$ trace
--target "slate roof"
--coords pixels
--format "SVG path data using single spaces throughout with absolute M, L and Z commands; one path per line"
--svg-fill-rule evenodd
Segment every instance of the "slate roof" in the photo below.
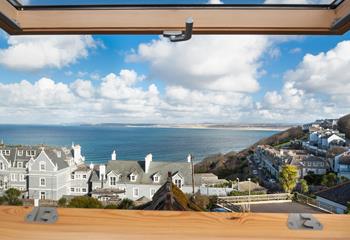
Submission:
M 344 164 L 349 165 L 350 163 L 350 151 L 346 152 L 344 152 L 339 158 L 339 162 L 340 164 Z
M 144 169 L 145 167 L 145 161 L 117 160 L 110 160 L 107 164 L 106 170 L 106 174 L 107 174 L 113 171 L 121 175 L 121 180 L 118 181 L 125 183 L 144 184 L 162 184 L 166 182 L 168 172 L 179 173 L 184 179 L 184 185 L 192 185 L 191 168 L 191 164 L 187 162 L 167 162 L 153 161 L 150 163 L 150 167 L 148 173 L 145 173 Z M 91 181 L 99 181 L 99 169 L 96 167 L 92 174 Z M 160 177 L 160 182 L 156 183 L 153 182 L 153 177 L 157 172 Z M 136 173 L 137 175 L 136 181 L 130 181 L 130 173 Z
M 331 201 L 335 202 L 344 206 L 347 206 L 347 203 L 350 202 L 350 181 L 347 181 L 347 182 L 340 184 L 322 191 L 316 193 L 315 195 L 326 199 Z
M 4 155 L 7 161 L 11 162 L 12 165 L 16 164 L 16 162 L 20 162 L 27 163 L 31 158 L 31 156 L 26 156 L 26 151 L 35 151 L 35 155 L 32 157 L 35 159 L 38 157 L 42 150 L 43 149 L 48 157 L 50 158 L 55 165 L 57 164 L 59 170 L 68 167 L 68 163 L 65 160 L 73 158 L 73 154 L 71 150 L 63 147 L 54 147 L 41 145 L 33 146 L 11 145 L 0 145 L 0 150 L 10 150 L 10 156 Z M 23 156 L 19 155 L 19 151 L 23 151 Z

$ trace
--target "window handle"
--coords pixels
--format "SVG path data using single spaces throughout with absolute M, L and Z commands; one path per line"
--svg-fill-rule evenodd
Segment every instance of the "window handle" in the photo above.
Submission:
M 193 21 L 192 17 L 190 17 L 186 19 L 186 24 L 185 31 L 164 31 L 163 34 L 164 37 L 169 38 L 170 41 L 173 42 L 187 41 L 187 40 L 191 39 L 192 35 L 193 25 Z

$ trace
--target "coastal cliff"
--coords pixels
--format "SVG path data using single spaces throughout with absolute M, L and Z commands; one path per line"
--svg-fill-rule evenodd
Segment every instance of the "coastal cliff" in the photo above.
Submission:
M 211 172 L 217 175 L 221 178 L 234 179 L 237 177 L 241 178 L 247 176 L 248 170 L 248 163 L 247 156 L 254 151 L 256 146 L 261 145 L 277 145 L 282 144 L 288 142 L 292 140 L 306 138 L 306 134 L 303 132 L 301 127 L 293 127 L 278 133 L 266 138 L 260 140 L 251 146 L 239 152 L 230 152 L 226 154 L 218 154 L 210 156 L 205 158 L 200 162 L 195 165 L 195 172 Z

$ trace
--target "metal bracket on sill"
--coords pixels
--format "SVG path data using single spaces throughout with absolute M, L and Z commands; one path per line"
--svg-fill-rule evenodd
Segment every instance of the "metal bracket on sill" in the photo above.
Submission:
M 51 224 L 56 222 L 58 218 L 58 216 L 56 208 L 50 207 L 36 207 L 32 210 L 33 211 L 26 216 L 26 221 L 30 223 L 38 223 Z
M 193 21 L 192 17 L 191 17 L 186 20 L 186 27 L 185 31 L 164 31 L 163 34 L 164 37 L 169 38 L 170 41 L 173 42 L 187 41 L 187 40 L 191 39 L 192 35 L 193 25 Z
M 321 230 L 323 229 L 323 225 L 311 214 L 299 213 L 290 213 L 288 217 L 288 228 L 292 230 Z

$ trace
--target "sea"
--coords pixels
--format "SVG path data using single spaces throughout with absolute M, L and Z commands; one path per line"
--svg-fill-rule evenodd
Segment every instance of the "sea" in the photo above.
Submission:
M 188 154 L 192 153 L 196 162 L 200 161 L 207 156 L 219 153 L 226 153 L 232 151 L 239 151 L 249 146 L 259 140 L 277 133 L 279 131 L 261 130 L 214 129 L 178 128 L 147 127 L 105 126 L 98 125 L 74 126 L 65 126 L 57 125 L 53 126 L 29 125 L 0 125 L 0 139 L 5 144 L 38 145 L 65 146 L 70 147 L 72 143 L 81 145 L 83 154 L 86 159 L 86 163 L 102 163 L 107 162 L 110 158 L 112 151 L 116 150 L 118 159 L 127 160 L 143 160 L 148 153 L 152 153 L 154 161 L 185 161 Z

